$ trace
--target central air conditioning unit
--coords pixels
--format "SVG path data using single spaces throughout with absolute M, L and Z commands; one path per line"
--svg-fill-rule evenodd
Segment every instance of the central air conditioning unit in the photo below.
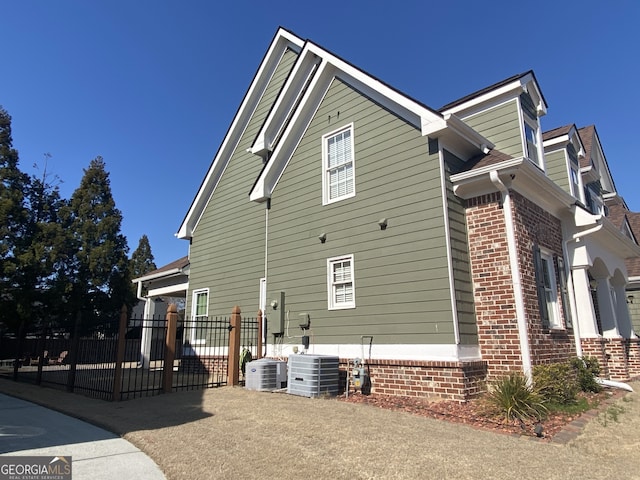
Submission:
M 322 395 L 337 395 L 339 390 L 339 356 L 302 354 L 293 354 L 289 355 L 288 372 L 287 393 L 307 397 L 318 397 Z
M 264 358 L 247 363 L 245 368 L 245 388 L 250 390 L 265 391 L 271 391 L 286 387 L 287 377 L 287 362 Z

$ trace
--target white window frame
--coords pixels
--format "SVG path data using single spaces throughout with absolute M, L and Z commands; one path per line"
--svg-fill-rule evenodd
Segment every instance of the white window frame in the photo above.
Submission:
M 557 329 L 562 328 L 561 319 L 558 301 L 558 287 L 556 281 L 556 271 L 553 256 L 551 253 L 543 249 L 540 249 L 540 255 L 543 271 L 540 272 L 543 277 L 545 292 L 545 299 L 547 306 L 549 321 L 549 325 L 550 329 Z
M 543 159 L 543 155 L 541 147 L 542 144 L 540 134 L 540 128 L 537 120 L 528 118 L 528 115 L 524 114 L 524 124 L 523 128 L 524 144 L 524 150 L 526 154 L 526 157 L 539 167 L 544 170 Z M 527 133 L 527 127 L 532 131 L 535 149 L 535 158 L 532 158 L 530 148 L 530 144 Z
M 192 291 L 192 296 L 191 319 L 195 321 L 199 318 L 208 318 L 209 302 L 209 288 L 204 288 Z M 193 321 L 191 326 L 190 331 L 191 332 L 189 341 L 194 345 L 201 345 L 206 343 L 206 339 L 200 339 L 196 338 L 196 334 L 198 330 L 196 328 L 196 323 Z M 197 311 L 198 306 L 197 299 L 199 295 L 206 295 L 206 301 L 205 312 L 203 315 L 202 313 L 198 314 Z
M 349 198 L 354 197 L 356 193 L 355 184 L 355 162 L 354 139 L 355 133 L 354 128 L 354 124 L 351 123 L 322 136 L 322 169 L 323 205 L 327 205 L 336 202 Z M 351 157 L 350 161 L 345 162 L 337 167 L 329 168 L 329 151 L 328 144 L 330 139 L 347 131 L 350 131 L 350 149 Z M 330 195 L 330 189 L 331 187 L 329 178 L 331 171 L 341 167 L 347 166 L 350 162 L 351 166 L 351 181 L 352 185 L 349 193 L 333 198 Z
M 582 194 L 583 190 L 580 171 L 578 166 L 569 161 L 569 176 L 570 184 L 573 196 L 582 202 Z
M 328 301 L 328 310 L 352 309 L 356 307 L 355 286 L 354 254 L 350 254 L 327 259 L 327 279 Z M 334 278 L 335 266 L 349 262 L 349 276 L 346 280 L 336 281 Z M 351 301 L 339 301 L 337 293 L 340 286 L 345 286 L 351 284 Z

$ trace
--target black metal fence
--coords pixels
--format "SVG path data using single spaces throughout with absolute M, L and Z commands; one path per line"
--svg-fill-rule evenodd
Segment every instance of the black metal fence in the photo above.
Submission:
M 167 390 L 167 374 L 170 379 L 171 391 L 207 388 L 226 385 L 229 365 L 230 321 L 225 316 L 177 322 L 173 337 L 167 330 L 168 322 L 163 318 L 123 318 L 109 322 L 102 322 L 99 329 L 90 329 L 72 339 L 72 330 L 31 332 L 21 341 L 8 337 L 0 338 L 0 376 L 47 386 L 60 388 L 107 400 L 121 400 L 157 394 Z M 259 328 L 257 319 L 245 319 L 240 324 L 241 345 L 249 347 L 257 357 Z M 165 365 L 168 338 L 175 338 L 173 366 Z M 119 354 L 122 362 L 118 362 Z

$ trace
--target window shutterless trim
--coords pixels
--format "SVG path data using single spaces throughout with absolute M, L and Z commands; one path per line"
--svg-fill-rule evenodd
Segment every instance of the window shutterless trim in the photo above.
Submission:
M 350 309 L 356 307 L 355 288 L 355 280 L 354 255 L 351 254 L 327 259 L 327 283 L 328 305 L 328 310 Z M 340 266 L 342 267 L 342 271 L 336 270 Z M 336 279 L 340 274 L 342 277 Z M 348 267 L 344 265 L 348 263 Z M 341 301 L 338 300 L 342 297 Z
M 323 205 L 329 204 L 355 196 L 356 192 L 355 185 L 355 163 L 354 140 L 355 133 L 354 128 L 354 124 L 350 123 L 339 128 L 322 136 L 322 177 L 323 199 Z M 349 149 L 350 159 L 336 166 L 329 167 L 329 142 L 335 137 L 347 131 L 349 132 Z M 331 198 L 331 183 L 330 178 L 331 172 L 338 172 L 341 168 L 348 178 L 340 182 L 344 182 L 348 192 L 344 194 Z

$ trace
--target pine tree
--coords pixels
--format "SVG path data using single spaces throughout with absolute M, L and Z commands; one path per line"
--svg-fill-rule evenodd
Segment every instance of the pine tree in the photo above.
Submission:
M 69 303 L 74 313 L 83 312 L 84 326 L 117 317 L 118 312 L 123 304 L 131 305 L 133 301 L 131 290 L 127 256 L 128 248 L 126 239 L 120 232 L 122 217 L 121 212 L 117 209 L 111 192 L 109 176 L 102 157 L 98 157 L 90 162 L 89 168 L 84 170 L 84 175 L 79 186 L 72 195 L 65 215 L 71 234 L 68 244 L 67 259 L 67 276 L 69 283 L 66 290 L 70 291 Z
M 26 222 L 27 212 L 24 195 L 28 182 L 28 176 L 21 172 L 18 166 L 19 157 L 17 152 L 12 145 L 11 116 L 0 106 L 0 321 L 15 331 L 19 314 L 14 297 L 15 293 L 20 289 L 16 250 L 25 235 L 24 229 Z
M 46 154 L 42 176 L 31 176 L 25 190 L 25 203 L 27 207 L 27 214 L 22 229 L 22 235 L 17 243 L 14 251 L 16 263 L 16 276 L 19 287 L 13 298 L 18 307 L 19 315 L 27 323 L 36 325 L 51 321 L 57 308 L 60 292 L 54 291 L 56 277 L 64 273 L 61 270 L 67 233 L 60 221 L 59 214 L 65 203 L 60 196 L 58 186 L 51 183 L 46 167 L 50 155 Z
M 138 246 L 131 256 L 130 265 L 131 278 L 138 278 L 148 273 L 157 269 L 151 249 L 149 240 L 146 234 L 143 234 L 139 241 Z

